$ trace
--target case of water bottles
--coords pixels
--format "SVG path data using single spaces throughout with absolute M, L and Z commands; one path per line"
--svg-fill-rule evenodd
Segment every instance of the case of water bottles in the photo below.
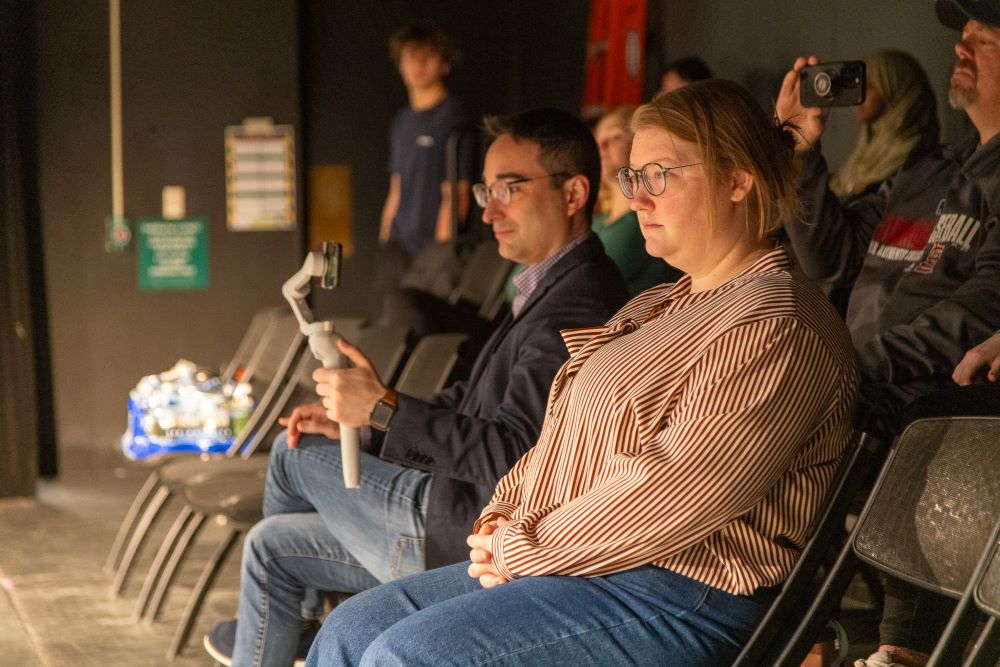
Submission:
M 121 439 L 122 450 L 128 458 L 140 459 L 180 452 L 212 454 L 226 452 L 246 424 L 254 408 L 251 384 L 233 380 L 225 381 L 187 360 L 179 360 L 172 368 L 161 373 L 143 377 L 128 396 L 128 426 Z

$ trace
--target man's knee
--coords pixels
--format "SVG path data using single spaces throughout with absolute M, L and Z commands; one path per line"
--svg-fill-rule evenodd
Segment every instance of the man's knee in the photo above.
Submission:
M 414 656 L 407 657 L 406 644 L 391 629 L 375 639 L 366 649 L 360 661 L 361 667 L 384 667 L 410 664 L 414 664 L 413 660 Z
M 283 515 L 278 515 L 266 517 L 254 525 L 246 534 L 243 547 L 243 563 L 244 567 L 264 568 L 273 557 L 274 545 L 278 543 L 281 535 L 287 532 L 283 519 Z

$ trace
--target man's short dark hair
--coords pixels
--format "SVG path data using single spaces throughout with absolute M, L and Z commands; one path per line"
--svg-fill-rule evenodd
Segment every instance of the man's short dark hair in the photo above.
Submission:
M 591 131 L 582 120 L 567 111 L 551 108 L 543 108 L 505 116 L 489 116 L 484 119 L 484 127 L 491 140 L 508 133 L 516 141 L 531 141 L 539 146 L 539 160 L 546 171 L 551 174 L 565 173 L 571 175 L 581 174 L 587 178 L 589 185 L 589 192 L 585 210 L 588 220 L 592 215 L 599 191 L 601 168 L 599 151 Z M 552 177 L 553 185 L 557 187 L 566 181 L 566 177 Z
M 389 43 L 389 52 L 394 63 L 398 68 L 403 50 L 408 47 L 426 47 L 436 52 L 447 65 L 452 66 L 456 63 L 459 57 L 458 51 L 454 44 L 444 31 L 436 27 L 418 24 L 404 26 L 396 30 L 390 38 Z
M 710 69 L 704 61 L 696 57 L 684 57 L 676 60 L 666 65 L 663 70 L 660 78 L 670 71 L 675 71 L 680 78 L 688 82 L 692 82 L 712 78 L 713 75 Z

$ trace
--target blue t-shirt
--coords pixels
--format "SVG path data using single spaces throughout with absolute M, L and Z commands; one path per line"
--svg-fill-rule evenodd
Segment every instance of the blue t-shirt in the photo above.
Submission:
M 389 170 L 400 176 L 400 196 L 398 209 L 392 223 L 390 237 L 412 255 L 434 242 L 438 214 L 441 203 L 441 183 L 447 180 L 446 150 L 448 137 L 454 129 L 467 122 L 467 116 L 460 102 L 449 96 L 432 108 L 418 111 L 408 107 L 401 109 L 394 117 L 390 132 L 390 155 Z M 475 146 L 473 141 L 467 140 L 459 143 L 458 175 L 460 180 L 473 180 Z

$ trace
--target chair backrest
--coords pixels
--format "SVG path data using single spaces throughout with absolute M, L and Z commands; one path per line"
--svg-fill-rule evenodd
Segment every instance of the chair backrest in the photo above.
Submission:
M 430 334 L 420 339 L 408 359 L 395 386 L 398 391 L 419 398 L 426 398 L 440 391 L 446 383 L 457 360 L 460 346 L 469 337 L 465 334 Z
M 856 529 L 852 543 L 855 554 L 864 561 L 889 574 L 935 592 L 959 599 L 967 586 L 1000 515 L 1000 457 L 996 453 L 1000 438 L 1000 419 L 980 417 L 918 419 L 910 424 L 899 438 Z
M 493 303 L 497 294 L 503 291 L 505 282 L 513 267 L 512 263 L 499 255 L 496 240 L 486 239 L 477 244 L 461 273 L 458 283 L 448 299 L 450 303 L 466 302 L 476 306 Z
M 251 382 L 258 394 L 261 388 L 287 372 L 305 341 L 299 329 L 299 324 L 290 310 L 286 309 L 274 317 L 265 328 L 262 338 L 244 370 L 244 379 Z
M 507 302 L 507 296 L 505 288 L 507 277 L 505 277 L 503 284 L 493 297 L 482 303 L 477 313 L 479 317 L 488 322 L 493 322 L 498 316 Z M 510 271 L 507 272 L 509 277 Z
M 361 329 L 353 339 L 349 338 L 366 356 L 384 384 L 390 385 L 404 355 L 407 347 L 408 328 L 400 326 L 371 326 Z
M 329 320 L 333 323 L 335 332 L 353 342 L 358 335 L 367 326 L 367 319 L 362 317 L 336 317 Z
M 274 402 L 281 394 L 295 370 L 295 365 L 304 350 L 306 342 L 299 329 L 298 322 L 289 310 L 277 315 L 267 327 L 252 366 L 248 366 L 246 374 L 254 390 L 255 407 L 242 429 L 226 452 L 226 456 L 233 456 L 244 449 L 259 433 L 262 428 L 266 431 L 272 426 L 268 421 Z
M 1000 553 L 997 548 L 1000 543 L 1000 520 L 996 526 L 978 563 L 969 585 L 956 606 L 927 664 L 931 667 L 942 665 L 961 665 L 969 667 L 989 667 L 1000 663 Z M 982 617 L 984 611 L 987 621 L 973 643 Z
M 277 419 L 286 413 L 288 406 L 316 401 L 315 384 L 311 379 L 312 371 L 321 365 L 304 345 L 293 367 L 267 404 L 259 403 L 242 437 L 238 439 L 230 449 L 229 454 L 239 453 L 242 457 L 250 457 L 262 443 L 271 441 L 281 429 Z
M 241 380 L 246 374 L 246 368 L 265 338 L 264 334 L 271 323 L 286 307 L 282 306 L 261 308 L 255 312 L 246 331 L 241 339 L 233 356 L 222 371 L 221 378 L 224 383 L 232 379 Z

